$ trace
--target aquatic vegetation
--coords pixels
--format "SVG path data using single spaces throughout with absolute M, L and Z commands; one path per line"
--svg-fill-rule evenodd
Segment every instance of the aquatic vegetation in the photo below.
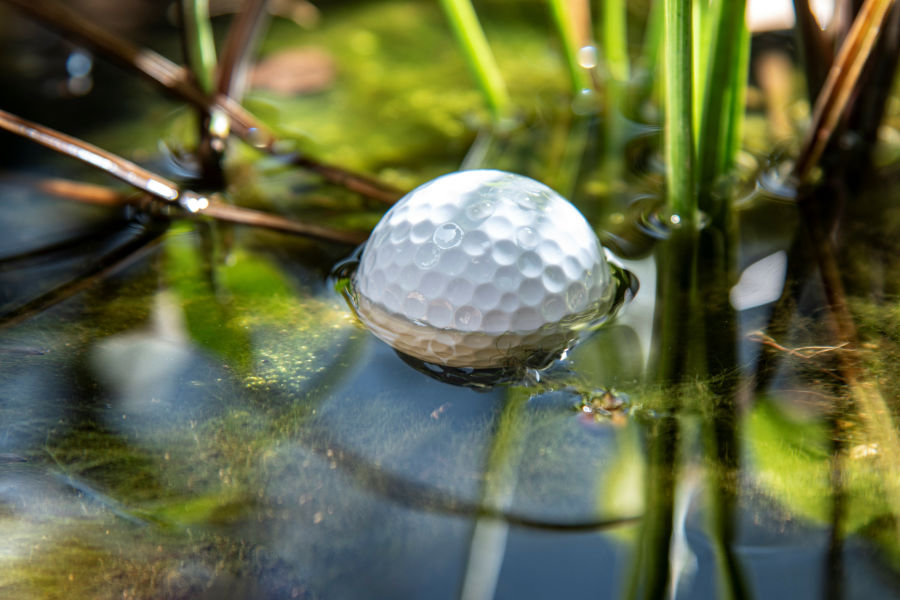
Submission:
M 778 596 L 891 597 L 899 563 L 900 449 L 896 440 L 898 335 L 896 261 L 896 102 L 890 94 L 900 41 L 897 3 L 868 0 L 822 28 L 805 2 L 795 2 L 803 63 L 744 27 L 744 2 L 714 0 L 603 1 L 592 17 L 585 2 L 355 2 L 319 6 L 246 0 L 232 17 L 202 0 L 184 0 L 175 26 L 160 11 L 117 26 L 85 5 L 7 0 L 0 24 L 0 41 L 18 49 L 0 60 L 5 126 L 88 164 L 77 164 L 12 137 L 5 138 L 0 275 L 0 597 L 543 597 Z M 405 190 L 459 169 L 501 169 L 529 175 L 570 200 L 625 268 L 610 269 L 619 294 L 641 289 L 614 319 L 539 371 L 489 373 L 405 361 L 370 334 L 343 303 L 329 276 Z M 14 6 L 50 26 L 39 34 L 6 5 Z M 455 244 L 455 229 L 429 231 L 432 244 Z M 176 100 L 166 100 L 130 77 L 135 73 Z M 793 569 L 790 581 L 771 575 L 772 564 Z M 171 58 L 183 33 L 184 68 Z M 788 85 L 803 73 L 809 97 Z M 97 167 L 145 193 L 109 182 Z M 108 57 L 127 68 L 110 78 Z

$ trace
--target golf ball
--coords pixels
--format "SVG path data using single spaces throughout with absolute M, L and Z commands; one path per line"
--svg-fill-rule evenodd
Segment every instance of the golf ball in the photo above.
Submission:
M 444 175 L 413 190 L 393 206 L 376 226 L 360 257 L 360 264 L 352 279 L 358 316 L 376 336 L 402 352 L 430 363 L 454 367 L 493 368 L 528 363 L 530 356 L 562 353 L 577 337 L 580 331 L 605 314 L 612 303 L 614 292 L 610 271 L 598 238 L 581 213 L 570 203 L 547 186 L 524 176 L 495 170 L 471 170 Z

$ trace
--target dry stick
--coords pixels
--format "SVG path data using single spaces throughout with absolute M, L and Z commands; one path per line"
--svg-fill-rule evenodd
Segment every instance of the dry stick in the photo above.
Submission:
M 83 141 L 37 124 L 0 110 L 0 127 L 103 170 L 154 197 L 175 205 L 190 214 L 200 214 L 224 221 L 267 228 L 355 246 L 365 240 L 365 235 L 354 232 L 344 232 L 320 226 L 293 221 L 259 211 L 229 205 L 188 192 L 182 192 L 175 183 L 143 168 L 125 159 Z M 78 200 L 84 199 L 98 204 L 119 205 L 129 202 L 105 192 L 98 192 L 96 186 L 57 181 L 47 184 L 46 191 Z
M 168 202 L 182 201 L 178 185 L 125 159 L 83 141 L 27 120 L 0 109 L 0 127 L 59 152 L 80 160 L 101 170 L 145 192 Z
M 250 55 L 250 50 L 262 26 L 266 12 L 268 0 L 244 0 L 229 29 L 219 61 L 216 88 L 218 93 L 238 101 L 243 97 L 247 67 Z
M 232 132 L 251 145 L 274 155 L 283 155 L 275 135 L 237 102 L 221 93 L 210 98 L 191 81 L 185 69 L 152 50 L 141 48 L 104 30 L 58 2 L 45 0 L 3 0 L 33 17 L 68 35 L 136 71 L 152 82 L 185 101 L 211 112 L 218 108 L 230 118 Z M 393 204 L 403 193 L 372 177 L 348 171 L 339 167 L 321 163 L 307 156 L 293 154 L 289 156 L 295 165 L 307 168 L 318 173 L 328 181 L 377 200 Z
M 810 7 L 810 0 L 794 0 L 794 9 L 803 50 L 804 64 L 806 72 L 807 87 L 810 99 L 818 97 L 830 67 L 833 61 L 833 54 L 832 43 L 827 33 L 821 29 Z
M 265 228 L 274 231 L 314 238 L 351 245 L 360 245 L 367 237 L 367 232 L 343 231 L 306 223 L 265 212 L 233 205 L 209 197 L 207 208 L 197 213 L 183 213 L 188 217 L 206 216 L 218 220 L 246 226 Z M 55 196 L 85 203 L 114 207 L 129 205 L 144 206 L 149 198 L 145 195 L 125 195 L 103 186 L 60 179 L 40 179 L 16 177 L 18 181 Z
M 843 115 L 865 64 L 877 40 L 880 31 L 894 0 L 866 0 L 859 12 L 830 70 L 816 103 L 810 129 L 803 143 L 801 151 L 793 169 L 792 176 L 799 182 L 805 182 L 824 151 L 833 134 L 840 119 Z

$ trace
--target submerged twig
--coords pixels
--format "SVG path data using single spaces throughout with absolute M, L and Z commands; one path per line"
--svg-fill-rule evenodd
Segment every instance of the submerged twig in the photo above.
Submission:
M 802 149 L 794 166 L 792 176 L 799 182 L 806 182 L 831 139 L 859 81 L 860 76 L 877 40 L 890 8 L 894 4 L 894 0 L 866 0 L 859 12 L 829 72 L 815 106 L 811 125 L 802 145 Z
M 191 81 L 187 70 L 152 50 L 138 47 L 127 41 L 106 31 L 60 3 L 48 0 L 3 0 L 35 18 L 72 37 L 139 73 L 168 92 L 195 106 L 206 110 L 211 113 L 216 109 L 223 111 L 229 119 L 231 132 L 256 148 L 275 155 L 282 155 L 277 138 L 266 126 L 234 100 L 222 94 L 207 95 Z M 337 166 L 325 164 L 305 155 L 294 155 L 290 157 L 294 164 L 317 172 L 328 181 L 377 200 L 389 203 L 396 201 L 402 194 L 399 190 L 372 177 L 352 172 Z
M 836 345 L 814 346 L 808 346 L 792 348 L 786 347 L 780 344 L 773 338 L 761 330 L 757 330 L 748 334 L 747 339 L 770 347 L 787 355 L 806 360 L 814 359 L 826 354 L 830 354 L 847 348 L 848 342 L 846 341 Z

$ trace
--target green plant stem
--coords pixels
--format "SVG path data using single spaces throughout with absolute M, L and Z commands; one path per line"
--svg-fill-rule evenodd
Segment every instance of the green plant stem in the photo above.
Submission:
M 660 381 L 668 383 L 686 378 L 696 371 L 689 364 L 698 360 L 695 344 L 702 343 L 702 331 L 696 324 L 702 323 L 697 296 L 697 208 L 693 168 L 694 163 L 692 93 L 692 0 L 665 0 L 664 80 L 665 126 L 664 151 L 666 161 L 667 205 L 673 216 L 673 228 L 669 239 L 658 248 L 657 258 L 658 274 L 658 312 L 656 322 L 656 345 L 655 368 Z
M 656 0 L 652 5 L 647 19 L 638 63 L 638 67 L 649 74 L 657 73 L 661 55 L 660 53 L 664 38 L 665 32 L 664 28 L 665 20 L 664 0 Z
M 499 123 L 509 116 L 511 105 L 506 86 L 501 73 L 470 0 L 441 0 L 441 4 L 450 23 L 452 29 L 490 109 L 495 122 Z
M 626 15 L 626 0 L 606 0 L 600 3 L 600 38 L 608 72 L 616 82 L 627 82 L 630 77 L 630 65 L 628 47 Z
M 733 118 L 737 114 L 743 114 L 744 98 L 739 96 L 747 76 L 746 52 L 742 49 L 746 39 L 745 0 L 717 0 L 711 5 L 708 17 L 709 37 L 708 44 L 703 43 L 708 50 L 701 89 L 703 103 L 699 115 L 697 149 L 698 184 L 701 191 L 701 198 L 708 197 L 709 188 L 717 178 L 731 168 L 734 162 L 736 146 L 733 141 L 737 136 L 735 129 L 740 126 L 739 119 Z M 708 201 L 701 200 L 701 209 L 709 211 Z
M 207 94 L 211 94 L 215 87 L 215 77 L 217 60 L 214 39 L 210 20 L 208 0 L 181 0 L 182 16 L 182 33 L 184 37 L 185 51 L 190 68 L 201 90 Z
M 646 507 L 625 596 L 629 599 L 655 599 L 668 597 L 667 593 L 670 582 L 670 551 L 673 529 L 675 495 L 678 467 L 678 442 L 679 426 L 677 417 L 673 414 L 662 418 L 655 423 L 648 437 L 646 484 Z M 677 406 L 672 406 L 672 412 L 677 411 Z
M 693 226 L 696 220 L 696 205 L 694 189 L 693 157 L 694 153 L 692 99 L 692 0 L 665 0 L 665 41 L 664 76 L 665 128 L 664 151 L 666 162 L 667 202 L 672 212 L 678 215 L 685 226 Z
M 741 600 L 750 597 L 745 578 L 733 549 L 736 535 L 736 516 L 740 490 L 740 411 L 737 405 L 737 378 L 726 374 L 712 380 L 711 394 L 705 403 L 706 411 L 702 422 L 709 467 L 707 472 L 709 505 L 709 521 L 710 541 L 718 568 L 720 599 Z
M 560 37 L 574 95 L 584 89 L 592 89 L 592 83 L 588 72 L 581 64 L 578 57 L 580 46 L 568 0 L 548 0 L 554 22 Z
M 723 142 L 723 153 L 720 167 L 722 174 L 734 167 L 736 158 L 742 147 L 742 137 L 744 117 L 746 109 L 746 92 L 749 68 L 750 48 L 750 30 L 744 25 L 740 30 L 740 34 L 738 42 L 738 52 L 735 63 L 736 68 L 731 70 L 730 75 L 729 88 L 731 92 L 729 106 L 728 124 L 725 128 Z

